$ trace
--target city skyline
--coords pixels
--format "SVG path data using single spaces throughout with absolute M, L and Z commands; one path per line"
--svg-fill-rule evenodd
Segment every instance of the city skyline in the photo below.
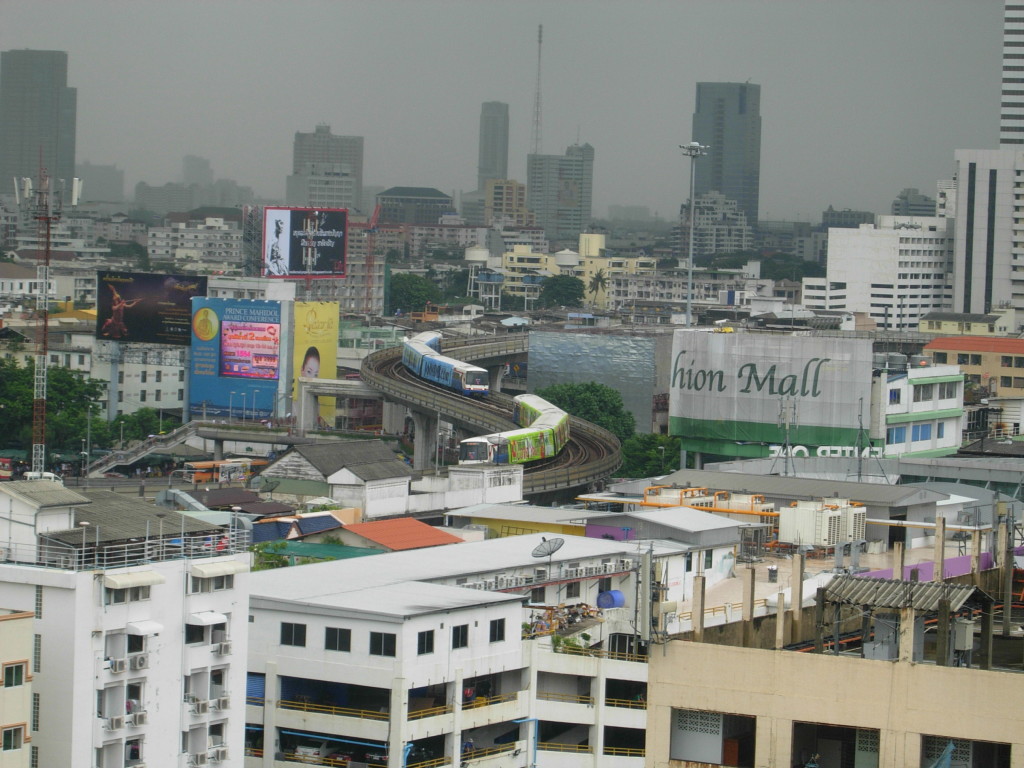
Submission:
M 400 3 L 401 14 L 382 13 L 378 4 L 305 2 L 281 7 L 318 22 L 303 30 L 301 49 L 281 45 L 282 13 L 254 13 L 243 3 L 196 4 L 52 3 L 46 16 L 24 0 L 5 3 L 0 50 L 28 48 L 68 51 L 70 84 L 78 89 L 78 161 L 124 167 L 128 190 L 140 181 L 158 185 L 178 178 L 184 155 L 208 157 L 218 178 L 232 178 L 267 197 L 283 198 L 294 133 L 328 122 L 338 134 L 366 137 L 365 183 L 382 186 L 432 186 L 450 193 L 475 187 L 479 104 L 504 101 L 510 109 L 509 176 L 525 182 L 536 73 L 536 25 L 545 25 L 543 65 L 543 153 L 558 153 L 577 141 L 595 146 L 594 215 L 603 216 L 608 205 L 643 205 L 670 221 L 688 194 L 688 166 L 677 146 L 688 142 L 697 81 L 755 81 L 764 87 L 760 218 L 816 220 L 826 206 L 885 211 L 899 190 L 912 186 L 932 195 L 936 180 L 951 177 L 955 149 L 998 147 L 1003 2 L 903 1 L 882 6 L 785 0 L 777 3 L 596 3 L 583 15 L 576 4 Z M 128 7 L 132 12 L 131 34 L 113 34 Z M 962 51 L 952 66 L 937 51 Z

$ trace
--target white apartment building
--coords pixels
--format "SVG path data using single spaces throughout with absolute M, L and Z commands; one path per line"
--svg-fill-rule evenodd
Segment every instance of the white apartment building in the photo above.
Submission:
M 468 765 L 482 760 L 498 768 L 539 764 L 532 751 L 540 751 L 547 766 L 643 766 L 646 719 L 646 645 L 636 640 L 650 614 L 637 601 L 637 578 L 663 601 L 679 600 L 688 546 L 669 542 L 625 542 L 566 535 L 557 551 L 538 533 L 254 573 L 252 583 L 246 747 L 246 768 L 274 768 L 299 761 L 341 766 L 349 761 L 393 768 Z M 549 625 L 562 627 L 553 636 Z
M 355 208 L 358 203 L 358 179 L 349 163 L 309 162 L 301 165 L 297 172 L 287 177 L 286 184 L 286 197 L 288 205 L 322 208 Z
M 1024 239 L 1020 236 L 1024 227 L 1024 150 L 1006 147 L 996 150 L 956 150 L 956 235 L 954 273 L 953 312 L 984 314 L 1006 307 L 1024 309 Z
M 706 255 L 754 250 L 756 242 L 754 230 L 748 223 L 746 215 L 735 200 L 729 199 L 719 192 L 709 192 L 696 198 L 694 216 L 693 248 L 695 255 Z M 682 239 L 680 252 L 688 253 L 689 241 L 690 217 L 689 206 L 684 206 L 680 229 Z
M 33 613 L 22 608 L 4 608 L 0 609 L 0 768 L 28 768 L 32 765 L 38 765 L 38 755 L 33 763 L 32 732 L 39 729 L 33 705 L 34 695 L 32 691 L 33 635 Z
M 154 227 L 149 230 L 148 241 L 148 251 L 151 261 L 175 264 L 176 268 L 219 273 L 238 271 L 243 265 L 242 230 L 235 224 L 216 217 L 209 217 L 200 222 L 176 223 L 168 227 Z
M 949 310 L 953 302 L 953 256 L 954 220 L 946 218 L 877 216 L 876 224 L 862 224 L 857 229 L 829 228 L 827 276 L 823 278 L 803 278 L 803 304 L 811 310 L 842 310 L 863 313 L 871 317 L 880 329 L 916 329 L 921 318 L 930 312 Z
M 32 667 L 31 765 L 88 768 L 242 766 L 243 722 L 242 718 L 246 655 L 249 557 L 245 533 L 221 529 L 110 491 L 74 491 L 47 480 L 3 483 L 0 491 L 0 538 L 4 542 L 0 568 L 0 604 L 34 608 Z
M 911 366 L 901 371 L 883 371 L 873 379 L 872 408 L 873 434 L 885 434 L 884 456 L 930 457 L 948 455 L 956 452 L 962 441 L 962 431 L 964 427 L 963 386 L 964 377 L 958 365 L 926 365 Z

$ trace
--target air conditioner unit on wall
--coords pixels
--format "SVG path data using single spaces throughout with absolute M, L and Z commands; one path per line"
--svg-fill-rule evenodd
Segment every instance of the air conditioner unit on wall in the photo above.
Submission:
M 191 766 L 201 766 L 206 765 L 208 761 L 208 757 L 206 753 L 191 754 L 189 760 Z
M 192 712 L 197 715 L 206 714 L 209 712 L 209 700 L 198 700 L 192 703 Z
M 121 673 L 125 671 L 127 667 L 127 663 L 126 659 L 110 659 L 110 671 L 113 673 Z
M 215 652 L 220 655 L 228 655 L 232 653 L 232 645 L 231 641 L 225 641 L 217 644 L 215 648 Z
M 230 697 L 226 696 L 223 696 L 215 699 L 216 708 L 219 710 L 225 710 L 229 709 L 230 705 Z
M 112 716 L 107 719 L 106 725 L 106 729 L 112 731 L 124 728 L 125 720 L 124 716 Z
M 131 670 L 140 670 L 148 668 L 148 654 L 139 654 L 129 658 Z
M 130 717 L 131 724 L 137 727 L 140 726 L 146 725 L 148 721 L 148 717 L 147 713 L 143 711 L 144 712 L 139 712 L 133 713 Z

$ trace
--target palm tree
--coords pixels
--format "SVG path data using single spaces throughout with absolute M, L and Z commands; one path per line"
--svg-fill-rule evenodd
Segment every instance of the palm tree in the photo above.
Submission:
M 598 293 L 605 290 L 608 285 L 608 278 L 602 267 L 595 273 L 591 277 L 588 284 L 588 292 L 592 294 L 592 295 L 596 304 L 596 298 Z

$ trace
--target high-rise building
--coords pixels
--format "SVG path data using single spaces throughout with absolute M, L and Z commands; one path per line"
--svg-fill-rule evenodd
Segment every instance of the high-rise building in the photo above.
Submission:
M 330 126 L 326 124 L 318 124 L 313 133 L 296 132 L 293 149 L 293 175 L 300 175 L 307 172 L 310 165 L 321 168 L 331 165 L 347 165 L 349 174 L 354 178 L 354 198 L 356 207 L 362 206 L 363 164 L 364 138 L 360 136 L 339 136 L 331 134 Z
M 1024 144 L 1024 6 L 1015 0 L 1005 0 L 1004 27 L 1000 127 L 1000 145 L 1017 145 Z
M 900 192 L 891 205 L 891 214 L 895 216 L 923 216 L 930 217 L 936 215 L 936 201 L 928 196 L 920 193 L 917 188 L 905 188 Z
M 82 195 L 82 202 L 109 202 L 118 203 L 124 201 L 124 171 L 115 165 L 105 165 L 82 162 L 76 164 L 75 176 L 83 180 Z
M 75 173 L 75 151 L 77 94 L 76 89 L 67 87 L 68 55 L 64 51 L 13 50 L 0 53 L 0 190 L 10 194 L 11 179 L 15 177 L 37 178 L 41 162 L 51 178 L 64 179 L 69 185 Z
M 692 123 L 692 139 L 707 147 L 707 154 L 696 159 L 695 196 L 699 197 L 709 192 L 716 191 L 737 202 L 752 227 L 758 221 L 761 137 L 760 85 L 748 83 L 722 83 L 704 82 L 697 84 L 696 105 Z
M 182 169 L 182 181 L 187 186 L 194 184 L 201 186 L 207 186 L 213 184 L 214 180 L 214 173 L 209 159 L 193 155 L 187 155 L 183 158 Z
M 500 102 L 486 102 L 482 104 L 480 120 L 477 191 L 485 190 L 487 181 L 493 179 L 506 179 L 508 175 L 509 111 L 508 104 Z
M 571 240 L 573 245 L 591 219 L 594 148 L 588 144 L 569 146 L 564 155 L 552 155 L 530 154 L 527 159 L 527 203 L 530 210 L 535 214 L 537 226 L 544 229 L 549 240 Z
M 957 312 L 981 314 L 1008 307 L 1024 309 L 1024 276 L 1018 265 L 1024 258 L 1024 246 L 1015 232 L 1016 223 L 1024 214 L 1024 152 L 1011 146 L 996 150 L 956 150 L 955 155 L 957 187 L 956 192 L 956 219 L 953 310 Z

